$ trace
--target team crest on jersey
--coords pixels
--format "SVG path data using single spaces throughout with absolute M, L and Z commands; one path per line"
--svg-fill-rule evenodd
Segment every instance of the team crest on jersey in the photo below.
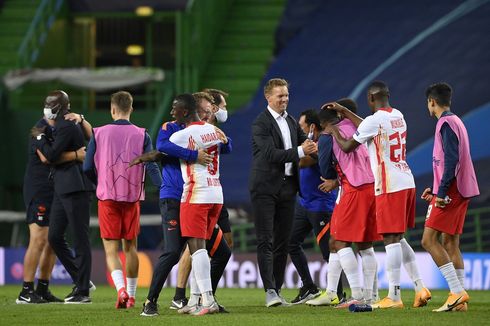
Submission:
M 177 226 L 178 223 L 177 222 L 175 219 L 173 219 L 168 222 L 169 225 L 174 227 Z
M 37 208 L 38 211 L 36 215 L 37 215 L 37 217 L 38 221 L 42 221 L 44 220 L 44 216 L 46 212 L 46 207 L 43 205 L 39 205 Z

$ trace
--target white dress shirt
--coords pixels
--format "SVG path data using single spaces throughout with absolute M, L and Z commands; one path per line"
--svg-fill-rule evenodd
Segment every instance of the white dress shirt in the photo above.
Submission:
M 287 150 L 292 148 L 292 144 L 290 130 L 286 118 L 288 114 L 285 110 L 282 115 L 278 113 L 268 106 L 267 108 L 268 110 L 276 121 L 280 129 L 284 145 L 284 149 Z M 289 162 L 285 164 L 285 176 L 293 176 L 293 162 Z M 305 156 L 302 146 L 298 146 L 297 148 L 299 159 Z

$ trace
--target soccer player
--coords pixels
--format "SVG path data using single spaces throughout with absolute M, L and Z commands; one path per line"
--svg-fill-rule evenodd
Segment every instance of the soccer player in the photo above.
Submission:
M 163 181 L 160 190 L 160 207 L 162 218 L 164 250 L 155 266 L 149 291 L 141 315 L 146 316 L 158 316 L 157 301 L 165 281 L 174 265 L 178 263 L 183 250 L 186 244 L 186 239 L 181 234 L 180 211 L 180 202 L 183 190 L 183 182 L 179 159 L 191 162 L 197 162 L 205 166 L 212 162 L 212 156 L 202 149 L 198 150 L 193 150 L 178 146 L 169 140 L 174 133 L 185 128 L 185 119 L 190 108 L 194 111 L 197 105 L 196 100 L 191 94 L 180 94 L 173 100 L 171 114 L 176 121 L 164 123 L 158 135 L 157 144 L 157 151 L 144 154 L 131 162 L 131 166 L 142 162 L 160 160 L 162 164 L 162 171 Z M 213 253 L 211 267 L 213 276 L 215 268 L 223 269 L 220 262 L 228 261 L 231 253 L 228 247 L 223 245 L 224 239 Z M 231 141 L 221 148 L 223 153 L 231 150 Z
M 114 122 L 94 129 L 94 134 L 89 143 L 83 167 L 84 171 L 97 186 L 96 194 L 98 199 L 98 213 L 101 237 L 106 255 L 106 262 L 117 291 L 116 309 L 134 307 L 139 265 L 137 250 L 137 239 L 140 229 L 140 201 L 144 199 L 144 177 L 145 169 L 140 165 L 128 170 L 127 163 L 137 156 L 152 150 L 152 145 L 150 137 L 144 128 L 140 128 L 129 121 L 133 110 L 133 98 L 129 92 L 120 91 L 111 95 L 110 107 L 111 115 Z M 145 167 L 151 178 L 153 184 L 159 188 L 162 180 L 157 163 L 147 163 Z M 126 282 L 123 274 L 121 261 L 118 254 L 121 240 L 123 249 L 126 259 Z
M 377 269 L 377 263 L 372 243 L 383 239 L 377 232 L 375 198 L 373 189 L 374 185 L 374 179 L 369 161 L 369 155 L 366 147 L 360 146 L 350 153 L 346 153 L 341 150 L 338 143 L 328 134 L 323 134 L 319 141 L 319 160 L 323 178 L 328 179 L 337 175 L 341 186 L 341 192 L 340 199 L 333 212 L 331 227 L 331 235 L 334 240 L 334 248 L 336 257 L 345 273 L 349 282 L 352 294 L 352 298 L 338 305 L 337 308 L 346 308 L 350 305 L 366 302 L 374 303 L 373 288 L 375 276 Z M 357 129 L 350 120 L 339 117 L 335 111 L 329 110 L 320 110 L 318 116 L 323 129 L 327 129 L 334 125 L 338 128 L 344 137 L 350 138 Z M 364 280 L 364 294 L 361 284 L 357 261 L 351 243 L 355 243 L 362 258 L 362 268 Z M 328 283 L 327 295 L 335 299 L 335 294 L 333 290 L 337 288 L 338 278 L 334 272 L 332 276 L 329 269 L 328 280 L 334 284 Z M 347 99 L 340 103 L 350 107 L 358 107 L 354 101 Z
M 219 165 L 220 143 L 226 144 L 228 140 L 224 133 L 214 126 L 200 120 L 195 107 L 189 107 L 186 116 L 186 128 L 175 133 L 170 137 L 170 141 L 180 146 L 195 150 L 204 148 L 213 157 L 213 161 L 206 166 L 199 165 L 181 160 L 181 169 L 184 182 L 184 188 L 181 201 L 181 228 L 182 236 L 188 238 L 187 243 L 189 247 L 192 259 L 191 298 L 185 312 L 195 315 L 204 315 L 219 312 L 219 308 L 213 296 L 210 272 L 211 268 L 206 247 L 206 240 L 210 239 L 222 208 L 223 195 L 219 177 Z M 198 304 L 197 299 L 200 295 L 203 305 Z
M 452 89 L 447 83 L 439 83 L 429 86 L 426 91 L 427 105 L 430 116 L 437 118 L 433 155 L 433 187 L 425 189 L 421 198 L 429 202 L 422 242 L 424 249 L 429 252 L 450 287 L 450 294 L 444 305 L 432 311 L 439 312 L 457 310 L 466 312 L 469 296 L 464 289 L 464 264 L 459 247 L 459 241 L 463 228 L 466 213 L 470 198 L 479 195 L 479 190 L 476 177 L 471 158 L 469 140 L 466 128 L 460 118 L 450 111 Z M 442 245 L 439 240 L 442 233 Z
M 302 158 L 299 163 L 299 178 L 300 194 L 298 203 L 296 205 L 292 231 L 288 250 L 292 261 L 302 281 L 302 285 L 297 296 L 290 302 L 293 304 L 299 304 L 304 303 L 311 299 L 318 297 L 321 293 L 318 287 L 313 281 L 308 266 L 307 259 L 303 250 L 302 245 L 307 235 L 313 231 L 325 261 L 329 261 L 329 239 L 330 219 L 338 192 L 334 189 L 330 189 L 322 190 L 322 185 L 320 169 L 316 155 L 313 157 L 309 155 Z M 309 139 L 317 142 L 322 129 L 315 110 L 306 110 L 300 114 L 298 124 Z
M 225 252 L 227 249 L 225 245 L 221 243 L 221 238 L 224 238 L 230 250 L 233 245 L 231 230 L 227 208 L 223 205 L 216 227 L 211 238 L 207 243 L 208 252 L 213 258 L 211 262 L 213 289 L 213 295 L 215 292 L 220 278 L 228 261 L 231 256 L 231 251 L 227 258 Z M 201 92 L 194 93 L 193 95 L 197 101 L 198 107 L 198 114 L 200 119 L 209 123 L 225 122 L 227 118 L 226 103 L 225 97 L 229 95 L 221 90 L 211 89 L 206 89 Z M 180 309 L 187 305 L 188 300 L 185 295 L 186 287 L 191 270 L 191 259 L 189 249 L 187 246 L 179 261 L 177 279 L 177 283 L 174 296 L 169 309 Z M 220 313 L 227 312 L 223 306 L 219 304 Z
M 22 289 L 16 301 L 17 304 L 31 304 L 51 302 L 64 302 L 52 294 L 49 289 L 49 281 L 56 258 L 55 254 L 48 242 L 49 217 L 54 193 L 53 181 L 49 177 L 51 167 L 44 155 L 33 147 L 32 137 L 29 141 L 29 152 L 28 161 L 24 177 L 23 193 L 26 210 L 26 219 L 29 229 L 29 244 L 24 257 L 24 265 L 23 276 L 24 280 Z M 53 142 L 53 134 L 55 127 L 55 119 L 48 113 L 36 123 L 33 129 L 42 129 L 49 141 Z M 83 146 L 75 152 L 71 151 L 62 153 L 61 158 L 56 164 L 77 160 L 82 163 L 85 156 L 85 147 Z M 91 133 L 91 127 L 89 123 L 84 121 L 83 116 L 74 113 L 66 114 L 65 119 L 74 120 L 84 128 L 84 133 Z M 39 276 L 36 290 L 34 290 L 34 278 L 39 265 Z
M 370 84 L 367 93 L 367 102 L 373 114 L 363 120 L 346 108 L 336 103 L 327 104 L 326 108 L 335 110 L 353 122 L 357 130 L 351 139 L 345 139 L 335 127 L 331 128 L 332 134 L 342 150 L 346 152 L 351 152 L 365 142 L 368 147 L 371 167 L 375 179 L 376 213 L 377 230 L 383 237 L 387 255 L 386 266 L 389 283 L 389 292 L 387 297 L 372 306 L 376 308 L 403 308 L 400 290 L 400 272 L 402 260 L 415 286 L 416 293 L 413 306 L 418 307 L 425 306 L 432 296 L 421 280 L 416 263 L 415 254 L 403 235 L 408 227 L 414 227 L 415 217 L 415 186 L 414 179 L 406 160 L 406 147 L 407 127 L 402 113 L 389 104 L 389 90 L 387 85 L 380 81 L 375 81 Z

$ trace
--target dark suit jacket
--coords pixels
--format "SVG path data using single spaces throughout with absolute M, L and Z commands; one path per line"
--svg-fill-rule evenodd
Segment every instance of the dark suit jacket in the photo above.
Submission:
M 249 183 L 249 188 L 252 195 L 257 194 L 268 194 L 273 195 L 278 194 L 285 176 L 285 163 L 289 162 L 293 162 L 293 176 L 295 177 L 297 188 L 299 183 L 298 174 L 298 165 L 299 159 L 297 147 L 304 142 L 307 138 L 299 126 L 296 120 L 288 114 L 286 119 L 290 130 L 291 138 L 292 148 L 285 150 L 280 129 L 274 118 L 267 109 L 259 114 L 252 125 L 252 147 L 253 155 L 252 166 Z
M 76 124 L 72 121 L 65 120 L 63 116 L 59 116 L 56 121 L 54 135 L 53 133 L 54 140 L 52 143 L 45 139 L 45 137 L 37 141 L 36 146 L 50 162 L 56 162 L 64 151 L 75 151 L 84 145 L 84 139 L 83 132 L 80 125 Z M 54 182 L 54 188 L 56 193 L 61 194 L 67 194 L 82 191 L 91 191 L 95 190 L 95 186 L 88 179 L 83 172 L 82 163 L 74 161 L 53 166 L 52 171 Z

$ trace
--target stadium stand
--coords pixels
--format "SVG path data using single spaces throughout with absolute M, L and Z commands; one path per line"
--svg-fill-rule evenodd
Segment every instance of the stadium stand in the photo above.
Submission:
M 264 80 L 278 76 L 286 78 L 291 84 L 288 112 L 296 117 L 305 108 L 319 108 L 322 103 L 352 94 L 363 79 L 384 64 L 389 63 L 386 68 L 371 78 L 384 80 L 391 86 L 392 104 L 404 113 L 409 127 L 408 140 L 409 163 L 414 164 L 409 151 L 433 136 L 435 121 L 428 117 L 424 92 L 426 87 L 433 82 L 446 81 L 454 87 L 453 111 L 462 116 L 490 101 L 490 97 L 485 90 L 490 74 L 490 62 L 487 57 L 490 47 L 490 42 L 487 36 L 490 26 L 490 4 L 486 1 L 420 1 L 400 2 L 394 7 L 387 1 L 357 3 L 356 12 L 352 12 L 352 4 L 342 1 L 329 1 L 310 16 L 309 23 L 287 45 L 272 64 Z M 248 203 L 247 177 L 251 158 L 250 125 L 257 114 L 267 106 L 260 87 L 253 100 L 239 112 L 232 116 L 223 129 L 234 136 L 234 155 L 223 157 L 223 183 L 227 200 L 232 203 Z M 483 135 L 485 126 L 480 123 L 474 125 L 471 119 L 467 130 L 474 130 L 472 141 L 473 148 L 477 147 L 478 135 Z M 369 115 L 363 88 L 357 99 L 360 105 L 360 116 Z M 387 60 L 411 44 L 415 44 L 395 60 Z M 477 175 L 481 168 L 477 163 Z M 360 19 L 350 19 L 354 15 Z
M 299 0 L 273 0 L 264 5 L 261 0 L 218 1 L 206 10 L 204 2 L 180 1 L 167 1 L 158 8 L 158 0 L 147 1 L 155 7 L 155 14 L 162 23 L 154 26 L 154 33 L 162 37 L 160 30 L 170 25 L 177 30 L 187 30 L 178 21 L 185 23 L 184 15 L 192 15 L 192 10 L 182 14 L 191 2 L 206 15 L 196 15 L 199 29 L 208 26 L 213 33 L 217 33 L 215 45 L 196 87 L 172 88 L 171 72 L 166 84 L 153 88 L 171 93 L 195 90 L 201 87 L 218 87 L 229 91 L 229 109 L 236 111 L 222 127 L 234 139 L 234 154 L 222 156 L 222 178 L 227 204 L 236 208 L 247 208 L 249 204 L 248 179 L 251 157 L 250 127 L 253 120 L 265 106 L 260 78 L 283 77 L 291 81 L 289 113 L 297 117 L 305 108 L 317 108 L 326 101 L 354 94 L 359 103 L 361 116 L 369 114 L 364 97 L 363 81 L 368 77 L 385 80 L 391 87 L 393 105 L 403 111 L 409 124 L 408 145 L 408 159 L 416 176 L 419 188 L 430 184 L 431 140 L 435 122 L 428 117 L 424 94 L 425 87 L 431 83 L 444 80 L 455 88 L 452 111 L 465 118 L 472 142 L 472 149 L 482 194 L 473 204 L 488 203 L 488 173 L 484 171 L 489 159 L 488 146 L 484 146 L 485 123 L 490 112 L 490 97 L 486 91 L 490 74 L 490 62 L 487 57 L 490 49 L 488 34 L 490 30 L 490 2 L 483 0 L 436 0 L 428 2 L 420 0 L 397 2 L 396 6 L 389 0 L 355 2 L 355 12 L 351 1 L 311 1 L 307 7 Z M 128 2 L 87 0 L 65 2 L 59 13 L 55 9 L 60 0 L 42 0 L 52 4 L 45 12 L 33 37 L 47 41 L 36 43 L 34 50 L 39 51 L 39 58 L 34 67 L 68 67 L 82 65 L 85 59 L 70 52 L 69 42 L 60 47 L 56 40 L 66 40 L 65 28 L 70 20 L 81 23 L 71 27 L 80 41 L 92 24 L 91 15 L 97 16 L 98 27 L 104 15 L 117 5 L 119 19 L 132 20 L 133 5 Z M 38 117 L 37 100 L 46 90 L 44 85 L 36 88 L 37 96 L 32 96 L 34 87 L 9 93 L 0 88 L 0 117 L 9 123 L 6 131 L 19 142 L 6 144 L 0 152 L 5 157 L 10 156 L 9 169 L 5 168 L 0 189 L 0 202 L 12 210 L 21 211 L 20 188 L 25 160 L 25 136 L 33 121 Z M 30 0 L 0 0 L 0 75 L 10 68 L 18 67 L 14 43 L 19 47 L 30 26 L 22 22 L 32 20 L 35 11 Z M 96 98 L 94 102 L 73 89 L 73 107 L 79 108 L 97 125 L 109 119 L 105 112 L 86 108 L 88 102 L 103 103 Z M 139 120 L 151 130 L 156 130 L 165 112 L 151 108 L 139 112 Z M 285 10 L 276 36 L 281 50 L 266 72 L 267 65 L 272 59 L 274 32 L 285 4 Z M 191 48 L 180 48 L 171 44 L 158 53 L 182 58 Z M 153 202 L 148 201 L 144 214 L 155 214 L 157 210 Z M 199 46 L 209 46 L 209 39 L 201 30 Z M 217 15 L 216 4 L 229 6 L 226 11 Z M 182 78 L 174 58 L 175 79 Z M 253 97 L 251 101 L 240 109 L 236 106 Z M 88 53 L 88 47 L 76 52 Z M 424 212 L 421 204 L 418 215 Z

